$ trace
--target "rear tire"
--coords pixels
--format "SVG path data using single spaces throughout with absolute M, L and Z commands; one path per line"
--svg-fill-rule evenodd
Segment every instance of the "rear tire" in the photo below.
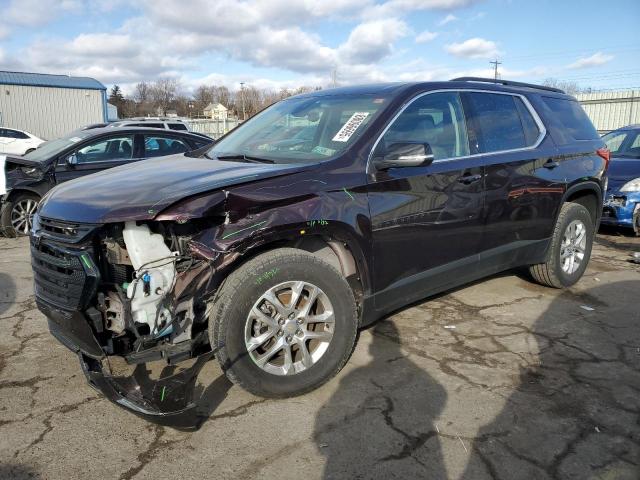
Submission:
M 32 224 L 32 217 L 35 212 L 40 199 L 37 195 L 25 192 L 17 194 L 3 204 L 0 213 L 0 229 L 5 236 L 9 238 L 14 238 L 18 236 L 22 236 L 29 235 Z
M 346 363 L 354 347 L 358 325 L 354 295 L 341 273 L 328 263 L 305 251 L 289 248 L 283 248 L 261 254 L 245 263 L 227 277 L 213 302 L 209 323 L 210 344 L 216 349 L 216 357 L 228 378 L 253 394 L 264 397 L 281 398 L 300 395 L 315 389 L 337 374 Z
M 584 206 L 576 203 L 565 203 L 562 207 L 555 226 L 548 255 L 548 260 L 544 263 L 533 265 L 528 268 L 535 281 L 543 285 L 555 288 L 564 288 L 575 284 L 582 276 L 587 267 L 592 248 L 594 233 L 593 221 L 589 212 Z

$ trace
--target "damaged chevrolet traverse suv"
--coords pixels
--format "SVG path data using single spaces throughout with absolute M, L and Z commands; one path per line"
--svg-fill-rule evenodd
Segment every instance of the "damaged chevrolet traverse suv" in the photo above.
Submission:
M 433 294 L 511 268 L 528 267 L 534 280 L 551 287 L 564 288 L 578 281 L 588 265 L 595 228 L 599 224 L 608 151 L 576 100 L 556 89 L 514 82 L 464 78 L 455 81 L 346 87 L 300 95 L 275 104 L 241 125 L 203 153 L 151 160 L 109 170 L 57 186 L 42 201 L 34 219 L 31 246 L 37 304 L 48 319 L 51 332 L 78 355 L 89 382 L 118 404 L 148 416 L 181 414 L 193 407 L 192 382 L 204 362 L 214 355 L 228 378 L 253 393 L 264 397 L 285 397 L 305 393 L 323 384 L 343 367 L 354 347 L 358 329 L 395 310 Z M 171 370 L 152 378 L 140 366 L 160 361 Z M 116 361 L 136 368 L 129 378 L 111 370 Z

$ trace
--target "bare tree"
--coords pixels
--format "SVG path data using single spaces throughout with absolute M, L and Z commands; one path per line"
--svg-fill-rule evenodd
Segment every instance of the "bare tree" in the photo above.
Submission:
M 197 87 L 193 94 L 193 98 L 194 110 L 197 115 L 202 115 L 205 109 L 210 103 L 214 103 L 216 96 L 216 87 L 214 86 L 201 85 Z
M 167 110 L 170 109 L 179 92 L 181 86 L 179 81 L 176 79 L 160 79 L 153 84 L 151 90 L 151 96 L 154 105 L 161 115 L 166 115 Z
M 576 95 L 583 92 L 592 90 L 589 88 L 582 88 L 578 83 L 571 81 L 560 80 L 555 78 L 548 78 L 543 81 L 543 85 L 549 87 L 558 88 L 564 91 L 570 95 Z
M 134 91 L 133 98 L 135 105 L 135 112 L 139 115 L 143 116 L 152 113 L 151 96 L 151 85 L 144 81 L 137 84 Z

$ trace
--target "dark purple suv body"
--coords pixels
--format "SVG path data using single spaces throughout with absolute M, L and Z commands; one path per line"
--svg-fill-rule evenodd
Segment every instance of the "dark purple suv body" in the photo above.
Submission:
M 376 85 L 334 89 L 297 96 L 270 107 L 223 138 L 202 156 L 151 160 L 103 172 L 60 185 L 41 202 L 31 238 L 36 297 L 54 335 L 78 354 L 88 379 L 113 400 L 151 418 L 183 419 L 194 405 L 191 391 L 201 365 L 214 354 L 229 378 L 258 395 L 280 397 L 303 393 L 319 386 L 342 368 L 352 349 L 358 329 L 416 300 L 503 270 L 528 265 L 535 280 L 557 288 L 575 283 L 586 269 L 594 230 L 599 222 L 607 155 L 595 130 L 576 101 L 560 91 L 529 85 L 467 79 L 445 82 Z M 197 358 L 173 376 L 140 377 L 140 364 L 172 364 Z M 130 378 L 106 370 L 106 358 L 123 358 L 136 369 Z

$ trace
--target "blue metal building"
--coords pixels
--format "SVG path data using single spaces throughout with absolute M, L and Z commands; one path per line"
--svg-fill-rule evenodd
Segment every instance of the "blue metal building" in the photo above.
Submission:
M 107 122 L 107 105 L 106 88 L 103 84 L 92 78 L 45 74 L 0 71 L 0 125 L 27 131 L 46 140 L 54 139 L 88 124 Z

